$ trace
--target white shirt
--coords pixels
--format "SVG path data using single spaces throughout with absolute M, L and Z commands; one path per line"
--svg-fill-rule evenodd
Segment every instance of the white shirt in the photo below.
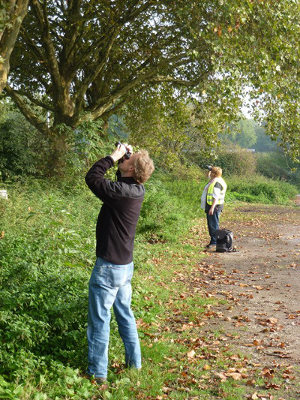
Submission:
M 204 209 L 205 211 L 206 202 L 208 187 L 209 187 L 211 182 L 209 182 L 209 184 L 208 182 L 204 188 L 201 198 L 201 209 Z

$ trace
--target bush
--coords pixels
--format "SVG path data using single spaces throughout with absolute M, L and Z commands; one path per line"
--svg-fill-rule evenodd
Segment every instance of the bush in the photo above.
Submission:
M 43 176 L 45 165 L 43 155 L 47 153 L 48 145 L 41 133 L 31 126 L 19 112 L 13 111 L 9 111 L 2 119 L 0 123 L 0 179 L 4 180 L 9 180 L 14 179 L 19 176 L 34 176 L 36 177 Z
M 239 176 L 232 176 L 227 179 L 228 189 L 228 194 L 226 194 L 226 199 L 234 199 L 247 202 L 257 202 L 273 204 L 288 204 L 296 195 L 298 191 L 296 187 L 288 183 L 279 181 L 273 181 L 259 175 L 254 175 L 245 179 Z
M 231 175 L 246 176 L 250 176 L 256 173 L 256 160 L 255 155 L 251 152 L 240 148 L 237 146 L 229 150 L 222 150 L 218 155 L 217 159 L 214 164 L 222 168 L 225 176 Z
M 149 240 L 175 240 L 184 232 L 188 229 L 190 219 L 191 221 L 200 207 L 201 185 L 195 181 L 181 179 L 173 180 L 172 176 L 155 173 L 156 179 L 149 182 L 146 186 L 146 196 L 142 208 L 137 230 L 137 234 L 141 234 Z
M 293 183 L 300 187 L 300 173 L 299 164 L 294 163 L 286 157 L 283 153 L 277 152 L 272 152 L 268 153 L 256 153 L 257 167 L 257 172 L 261 174 L 266 177 L 273 179 L 281 180 Z

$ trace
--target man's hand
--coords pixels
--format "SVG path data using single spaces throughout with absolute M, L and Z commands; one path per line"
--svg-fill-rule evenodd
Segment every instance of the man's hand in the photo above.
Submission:
M 114 151 L 110 156 L 114 161 L 115 162 L 116 162 L 122 158 L 125 154 L 128 149 L 132 154 L 132 146 L 126 143 L 124 144 L 119 144 Z

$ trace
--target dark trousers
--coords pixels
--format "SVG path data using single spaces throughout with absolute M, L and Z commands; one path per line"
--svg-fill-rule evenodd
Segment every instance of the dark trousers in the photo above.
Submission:
M 219 228 L 219 219 L 221 212 L 221 210 L 216 210 L 215 208 L 213 215 L 209 215 L 208 212 L 206 213 L 207 217 L 207 222 L 209 234 L 211 239 L 209 244 L 211 244 L 215 245 L 216 243 L 216 232 Z

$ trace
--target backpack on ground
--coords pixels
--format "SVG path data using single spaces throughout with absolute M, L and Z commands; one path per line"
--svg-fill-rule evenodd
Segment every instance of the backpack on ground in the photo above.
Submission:
M 229 230 L 225 229 L 221 229 L 216 231 L 216 252 L 227 252 L 236 251 L 233 247 L 233 233 Z

